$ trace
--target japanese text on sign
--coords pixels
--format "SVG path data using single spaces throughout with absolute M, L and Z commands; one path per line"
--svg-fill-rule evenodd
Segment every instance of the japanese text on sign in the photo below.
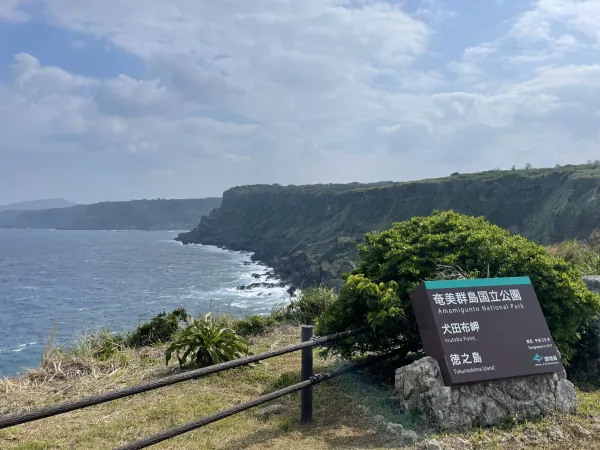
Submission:
M 495 290 L 471 292 L 458 292 L 454 293 L 450 292 L 443 294 L 439 293 L 433 294 L 433 299 L 436 305 L 440 306 L 455 305 L 464 305 L 470 303 L 485 303 L 509 301 L 523 301 L 519 289 L 511 289 L 509 290 L 503 290 L 495 291 Z
M 551 342 L 551 338 L 547 337 L 542 337 L 544 338 L 526 339 L 526 343 L 529 344 L 540 343 Z
M 446 323 L 442 326 L 443 334 L 458 334 L 463 333 L 476 332 L 480 330 L 479 323 L 475 321 L 476 322 L 470 322 L 454 323 L 448 324 Z
M 473 363 L 477 364 L 482 363 L 482 359 L 479 352 L 471 352 L 473 353 L 453 354 L 450 355 L 450 360 L 452 365 L 456 366 L 464 364 L 473 364 Z

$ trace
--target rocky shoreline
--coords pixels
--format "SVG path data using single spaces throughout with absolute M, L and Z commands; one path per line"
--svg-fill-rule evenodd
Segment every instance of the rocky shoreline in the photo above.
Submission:
M 256 252 L 251 255 L 251 261 L 270 267 L 272 269 L 270 277 L 278 279 L 285 285 L 291 284 L 292 291 L 312 286 L 323 285 L 338 291 L 344 283 L 342 276 L 345 273 L 351 272 L 355 266 L 355 262 L 344 259 L 339 259 L 335 260 L 331 263 L 325 260 L 318 261 L 303 251 L 299 251 L 290 256 L 280 256 L 264 253 L 261 254 Z M 220 248 L 228 250 L 235 250 L 235 249 L 222 246 Z
M 212 245 L 224 250 L 251 253 L 250 257 L 251 261 L 272 269 L 269 273 L 267 279 L 277 279 L 285 285 L 291 285 L 291 291 L 308 287 L 322 285 L 338 290 L 343 284 L 342 274 L 349 272 L 354 268 L 354 262 L 346 259 L 336 259 L 336 255 L 332 254 L 330 258 L 324 258 L 325 255 L 310 255 L 304 251 L 297 251 L 287 255 L 281 250 L 284 245 L 272 250 L 267 246 L 260 243 L 253 244 L 226 238 L 209 226 L 203 217 L 198 227 L 189 232 L 179 234 L 175 240 L 185 245 L 189 244 Z M 331 264 L 327 259 L 332 259 Z
M 264 276 L 266 281 L 258 281 L 251 283 L 247 285 L 241 285 L 236 288 L 238 290 L 251 290 L 257 288 L 264 288 L 268 289 L 285 287 L 289 285 L 288 281 L 283 280 L 275 274 L 274 270 L 269 270 L 265 274 L 255 273 L 252 274 L 252 278 L 259 280 Z M 292 298 L 295 294 L 297 288 L 292 285 L 288 287 L 287 292 Z M 244 262 L 244 265 L 250 265 L 252 262 Z M 261 262 L 257 262 L 261 265 L 265 264 Z M 258 296 L 262 295 L 262 293 L 257 293 Z M 273 282 L 268 281 L 273 279 Z
M 288 287 L 287 292 L 290 297 L 294 297 L 297 292 L 303 284 L 302 280 L 294 276 L 290 276 L 289 272 L 280 266 L 276 266 L 274 263 L 264 259 L 259 259 L 251 250 L 245 249 L 232 248 L 222 245 L 217 245 L 200 242 L 183 241 L 179 239 L 181 235 L 186 233 L 182 233 L 173 240 L 180 241 L 184 245 L 192 244 L 193 245 L 213 245 L 222 250 L 244 253 L 250 256 L 251 261 L 244 261 L 243 265 L 248 266 L 254 263 L 270 269 L 265 274 L 256 273 L 252 273 L 252 278 L 258 281 L 245 285 L 237 286 L 237 290 L 247 291 L 257 288 L 263 288 L 270 289 L 275 288 Z M 263 281 L 259 281 L 263 276 L 265 277 Z M 262 295 L 262 292 L 256 295 Z M 271 261 L 275 261 L 273 258 Z

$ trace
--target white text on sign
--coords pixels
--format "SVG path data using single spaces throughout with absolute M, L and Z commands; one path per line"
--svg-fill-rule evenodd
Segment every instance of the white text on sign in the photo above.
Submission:
M 437 293 L 433 294 L 433 299 L 436 305 L 440 306 L 455 305 L 460 305 L 497 302 L 506 302 L 523 301 L 519 289 L 510 289 L 508 290 L 493 290 L 447 293 Z
M 476 322 L 470 322 L 454 323 L 448 324 L 446 323 L 442 326 L 443 334 L 458 334 L 465 333 L 476 332 L 480 331 L 479 323 L 475 321 Z
M 459 354 L 450 354 L 450 360 L 453 366 L 456 366 L 466 364 L 477 364 L 482 363 L 482 359 L 479 352 L 472 352 L 471 354 L 467 353 Z

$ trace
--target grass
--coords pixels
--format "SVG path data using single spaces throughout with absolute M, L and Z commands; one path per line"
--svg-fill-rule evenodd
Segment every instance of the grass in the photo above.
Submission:
M 237 404 L 299 380 L 299 352 L 265 361 L 251 368 L 239 369 L 82 410 L 0 431 L 0 448 L 26 449 L 31 448 L 79 448 L 98 449 L 111 448 Z M 283 413 L 266 418 L 260 416 L 254 411 L 240 414 L 157 446 L 161 448 L 195 449 L 200 448 L 230 449 L 239 448 L 328 448 L 326 442 L 339 442 L 342 448 L 346 448 L 345 442 L 374 432 L 360 427 L 361 423 L 353 414 L 340 419 L 338 406 L 351 404 L 353 400 L 349 393 L 338 397 L 338 390 L 353 392 L 348 389 L 340 389 L 341 383 L 347 383 L 350 388 L 356 383 L 361 383 L 359 378 L 333 381 L 315 388 L 315 418 L 319 418 L 316 426 L 302 427 L 298 425 L 299 399 L 298 394 L 276 401 L 286 407 Z M 4 381 L 0 388 L 0 413 L 22 411 L 123 386 L 166 375 L 177 369 L 163 367 L 161 349 L 144 349 L 136 351 L 125 351 L 117 361 L 100 362 L 96 371 L 64 372 L 70 376 L 53 376 L 54 361 L 45 368 L 34 370 L 18 380 Z M 253 343 L 253 351 L 260 352 L 298 342 L 299 328 L 282 327 L 271 331 L 269 335 L 257 337 Z M 316 359 L 316 371 L 327 371 L 335 362 Z M 62 370 L 74 364 L 74 359 L 62 363 Z M 84 367 L 82 357 L 74 357 Z M 389 401 L 386 396 L 382 396 L 382 401 Z M 381 394 L 376 389 L 372 395 Z
M 272 312 L 271 317 L 279 323 L 285 323 L 294 325 L 309 324 L 314 324 L 316 319 L 322 316 L 325 311 L 337 298 L 337 294 L 331 289 L 321 285 L 308 288 L 300 291 L 299 295 L 288 304 L 281 306 L 276 306 Z
M 571 262 L 579 268 L 584 275 L 595 275 L 600 273 L 600 249 L 591 245 L 589 242 L 584 241 L 580 241 L 573 239 L 569 239 L 557 244 L 547 247 L 548 252 L 554 256 L 561 257 L 566 260 Z
M 0 431 L 0 449 L 110 449 L 250 400 L 258 396 L 299 381 L 300 354 L 296 352 L 268 360 L 249 368 L 241 368 L 104 404 Z M 346 375 L 314 387 L 314 421 L 310 426 L 299 423 L 299 393 L 274 401 L 284 407 L 281 412 L 268 415 L 259 414 L 261 406 L 156 445 L 156 449 L 286 449 L 393 449 L 406 448 L 387 424 L 400 423 L 407 429 L 423 432 L 413 418 L 401 414 L 385 385 L 374 383 L 367 373 Z M 0 381 L 0 414 L 14 413 L 106 391 L 167 375 L 179 370 L 173 365 L 164 367 L 163 347 L 123 350 L 107 361 L 98 361 L 88 356 L 50 352 L 43 367 L 28 372 L 21 379 Z M 578 387 L 579 413 L 572 416 L 553 416 L 537 422 L 484 430 L 480 429 L 467 433 L 432 436 L 456 449 L 467 448 L 494 449 L 530 448 L 551 449 L 568 448 L 587 449 L 598 448 L 595 438 L 600 437 L 600 391 L 590 384 Z M 279 326 L 251 339 L 251 351 L 262 352 L 299 342 L 299 327 Z M 315 350 L 315 372 L 331 371 L 340 363 L 334 359 L 321 359 Z M 557 436 L 556 428 L 562 433 L 563 440 L 554 440 L 549 436 Z M 590 433 L 583 437 L 581 426 Z

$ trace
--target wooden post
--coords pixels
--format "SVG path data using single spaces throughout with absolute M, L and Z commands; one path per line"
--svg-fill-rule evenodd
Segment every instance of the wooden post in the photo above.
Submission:
M 312 386 L 303 388 L 301 392 L 301 422 L 306 424 L 312 422 L 312 414 L 313 410 L 312 399 Z M 301 371 L 302 381 L 308 380 L 309 378 L 313 376 L 313 347 L 308 347 L 303 349 L 302 348 Z M 313 336 L 313 326 L 303 325 L 301 335 L 302 343 L 311 340 Z

